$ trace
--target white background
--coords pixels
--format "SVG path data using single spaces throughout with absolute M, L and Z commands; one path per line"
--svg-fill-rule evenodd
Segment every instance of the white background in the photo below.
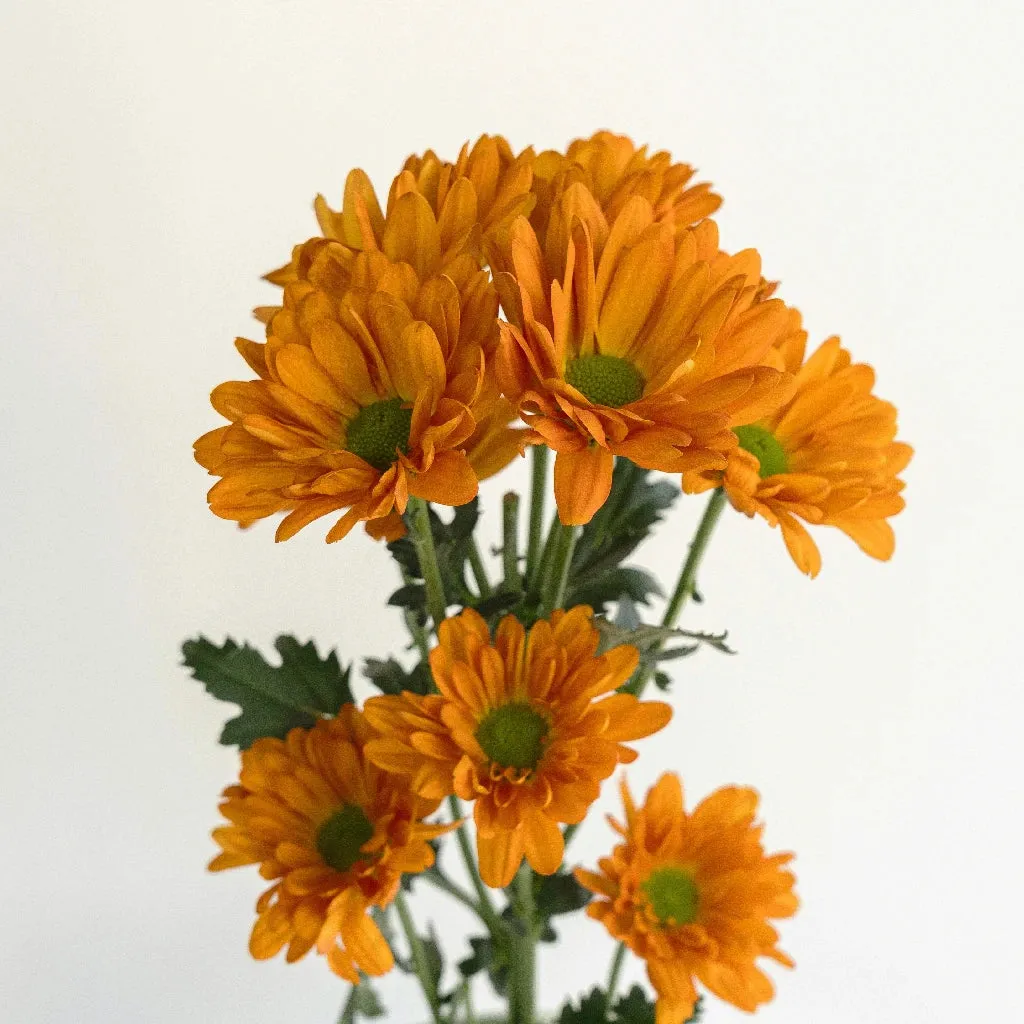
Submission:
M 716 538 L 689 626 L 730 628 L 739 657 L 705 653 L 679 667 L 674 725 L 647 745 L 632 777 L 641 788 L 669 765 L 683 773 L 692 799 L 733 780 L 760 788 L 770 847 L 796 849 L 803 909 L 782 931 L 798 965 L 760 1016 L 767 1024 L 1010 1021 L 1021 1016 L 1020 734 L 1021 439 L 1022 21 L 1019 3 L 625 3 L 145 0 L 5 0 L 0 69 L 2 216 L 3 701 L 0 716 L 0 1017 L 13 1022 L 331 1022 L 345 989 L 314 956 L 295 966 L 250 961 L 245 945 L 260 881 L 252 870 L 207 876 L 217 795 L 235 772 L 235 756 L 214 742 L 225 715 L 177 665 L 179 640 L 198 631 L 268 644 L 282 630 L 338 647 L 346 661 L 399 649 L 399 619 L 380 607 L 396 581 L 384 553 L 360 534 L 327 548 L 319 525 L 276 547 L 270 523 L 244 534 L 209 514 L 190 442 L 218 422 L 205 397 L 215 383 L 244 374 L 231 338 L 258 331 L 247 310 L 273 293 L 257 279 L 314 230 L 310 201 L 321 190 L 337 204 L 346 170 L 363 165 L 383 190 L 407 154 L 431 146 L 447 155 L 484 130 L 545 148 L 607 125 L 697 164 L 727 199 L 720 220 L 727 247 L 756 246 L 818 341 L 832 331 L 878 370 L 880 392 L 900 405 L 902 435 L 916 446 L 894 562 L 874 564 L 840 536 L 821 538 L 826 568 L 814 583 L 796 573 L 777 533 L 732 513 Z M 611 942 L 581 916 L 541 962 L 541 995 L 548 1009 L 603 976 Z M 641 556 L 670 580 L 699 512 L 700 499 L 685 500 Z M 427 1016 L 408 978 L 383 982 L 396 1022 Z M 468 921 L 429 898 L 421 902 L 460 956 Z M 573 851 L 589 862 L 609 844 L 610 833 L 596 813 Z M 494 499 L 523 468 L 487 489 L 489 539 L 497 538 Z M 708 1021 L 738 1021 L 740 1013 L 715 1004 Z

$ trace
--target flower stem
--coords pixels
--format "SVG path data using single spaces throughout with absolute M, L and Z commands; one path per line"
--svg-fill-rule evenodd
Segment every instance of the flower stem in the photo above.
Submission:
M 517 937 L 510 973 L 509 1014 L 510 1024 L 534 1024 L 535 970 L 537 928 L 533 892 L 533 871 L 524 860 L 514 881 L 516 909 L 522 925 L 523 934 Z
M 410 496 L 408 506 L 411 511 L 411 534 L 420 565 L 420 571 L 425 583 L 427 608 L 432 618 L 435 632 L 445 618 L 447 606 L 439 564 L 430 523 L 429 503 L 420 498 Z
M 627 949 L 624 943 L 619 942 L 612 960 L 605 992 L 605 1017 L 607 1017 L 612 1007 Z
M 717 488 L 711 495 L 690 546 L 688 556 L 683 566 L 674 591 L 666 607 L 661 625 L 670 628 L 674 627 L 686 602 L 694 592 L 697 573 L 707 549 L 712 534 L 726 502 L 725 489 Z M 650 652 L 652 656 L 625 690 L 639 697 L 643 692 L 654 672 L 654 656 L 664 644 L 659 642 Z
M 412 917 L 405 899 L 404 893 L 400 890 L 395 899 L 395 903 L 404 933 L 408 942 L 413 963 L 432 1014 L 435 1024 L 444 1024 L 435 980 L 431 975 L 425 948 L 420 937 L 416 932 Z
M 522 589 L 519 572 L 518 537 L 519 509 L 519 495 L 511 490 L 503 496 L 503 557 L 504 589 L 509 592 L 516 592 Z
M 491 596 L 492 589 L 475 537 L 470 536 L 468 543 L 468 558 L 479 592 L 480 599 L 485 599 Z
M 472 895 L 442 872 L 435 865 L 435 869 L 424 872 L 420 875 L 425 881 L 442 891 L 446 892 L 484 920 L 485 916 L 479 903 Z
M 576 526 L 564 526 L 557 522 L 555 528 L 559 531 L 556 537 L 555 549 L 549 566 L 545 568 L 544 585 L 538 616 L 544 619 L 563 604 L 573 555 L 579 531 Z
M 534 445 L 531 452 L 532 464 L 531 489 L 531 502 L 526 563 L 526 576 L 528 583 L 532 583 L 536 572 L 541 551 L 541 540 L 546 496 L 549 449 L 544 445 Z
M 477 894 L 479 905 L 478 912 L 493 935 L 497 936 L 503 930 L 503 925 L 494 908 L 489 891 L 482 881 L 466 828 L 464 824 L 454 831 L 464 864 Z M 463 819 L 463 811 L 458 797 L 453 795 L 448 798 L 449 809 L 454 820 Z

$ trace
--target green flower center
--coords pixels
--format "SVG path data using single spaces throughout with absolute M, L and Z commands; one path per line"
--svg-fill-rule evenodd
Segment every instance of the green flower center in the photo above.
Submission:
M 754 425 L 748 425 L 734 428 L 741 448 L 751 454 L 758 460 L 760 477 L 764 478 L 775 475 L 788 472 L 788 459 L 785 450 L 773 434 L 764 428 Z
M 503 768 L 531 770 L 536 767 L 542 756 L 549 727 L 545 718 L 526 703 L 511 703 L 490 711 L 477 728 L 475 737 L 486 755 L 493 763 Z
M 398 452 L 407 453 L 412 416 L 412 408 L 403 408 L 403 400 L 399 398 L 380 400 L 362 408 L 347 426 L 346 449 L 381 472 L 385 471 L 396 462 Z
M 690 874 L 681 868 L 665 867 L 653 871 L 641 886 L 659 923 L 674 926 L 689 924 L 696 920 L 698 913 L 699 896 L 697 886 Z
M 645 382 L 638 369 L 625 359 L 607 355 L 595 354 L 576 358 L 567 364 L 565 372 L 566 381 L 587 397 L 594 404 L 617 408 L 639 399 L 643 393 Z
M 363 857 L 360 848 L 374 836 L 374 828 L 361 807 L 353 804 L 345 804 L 321 825 L 316 835 L 316 848 L 325 864 L 342 873 L 347 871 Z

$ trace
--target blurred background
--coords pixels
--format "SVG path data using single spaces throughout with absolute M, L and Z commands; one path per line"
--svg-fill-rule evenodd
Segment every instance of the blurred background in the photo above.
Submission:
M 236 773 L 236 754 L 215 744 L 225 714 L 179 666 L 179 641 L 198 632 L 269 646 L 278 632 L 293 632 L 356 662 L 402 649 L 401 618 L 382 604 L 397 582 L 385 553 L 359 532 L 329 548 L 318 525 L 275 547 L 269 522 L 244 534 L 206 511 L 207 477 L 192 460 L 191 441 L 220 422 L 206 400 L 212 386 L 245 370 L 231 343 L 236 334 L 260 335 L 248 311 L 274 294 L 259 278 L 316 230 L 310 203 L 318 190 L 339 206 L 346 171 L 362 165 L 383 192 L 406 156 L 431 146 L 447 157 L 484 131 L 546 149 L 606 126 L 696 165 L 726 199 L 719 219 L 726 248 L 758 247 L 784 298 L 802 308 L 814 343 L 833 333 L 878 370 L 878 393 L 900 405 L 902 437 L 916 446 L 894 562 L 874 564 L 841 535 L 817 535 L 826 563 L 817 581 L 802 578 L 767 525 L 728 514 L 713 543 L 687 627 L 729 630 L 737 657 L 705 651 L 675 667 L 675 724 L 646 744 L 630 778 L 641 789 L 669 765 L 683 774 L 692 801 L 731 781 L 760 789 L 770 849 L 796 849 L 802 912 L 781 930 L 799 969 L 776 973 L 778 998 L 759 1014 L 765 1024 L 1008 1021 L 1021 1015 L 1021 692 L 1013 644 L 1020 634 L 1022 381 L 1020 275 L 1024 15 L 1019 3 L 544 3 L 234 0 L 2 2 L 6 26 L 0 40 L 0 234 L 5 282 L 0 398 L 3 693 L 0 711 L 0 1000 L 4 1019 L 22 1022 L 332 1022 L 346 990 L 321 961 L 254 963 L 245 949 L 260 881 L 254 870 L 207 875 L 218 792 Z M 582 914 L 562 924 L 563 944 L 543 952 L 539 991 L 547 1009 L 602 978 L 612 941 Z M 685 498 L 638 558 L 671 583 L 704 502 Z M 453 960 L 464 956 L 468 919 L 424 891 L 416 912 L 435 917 Z M 380 984 L 394 1021 L 426 1019 L 415 984 L 394 974 Z M 525 484 L 525 462 L 484 488 L 487 538 L 498 542 L 500 491 Z M 594 812 L 572 852 L 588 863 L 609 847 L 612 833 Z M 727 1024 L 742 1014 L 714 1003 L 705 1020 Z

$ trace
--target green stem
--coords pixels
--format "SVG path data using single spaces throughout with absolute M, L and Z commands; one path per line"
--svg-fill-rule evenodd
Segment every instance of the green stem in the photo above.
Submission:
M 426 871 L 420 875 L 425 881 L 442 891 L 446 892 L 480 917 L 486 921 L 485 915 L 478 901 L 468 892 L 444 874 L 435 866 L 434 870 Z
M 407 608 L 402 610 L 406 627 L 423 661 L 428 663 L 429 655 L 429 644 L 427 635 L 423 625 L 419 622 L 417 612 Z M 408 573 L 402 568 L 401 575 L 404 584 L 409 585 L 413 581 Z
M 619 942 L 612 960 L 605 992 L 605 1017 L 607 1017 L 612 1007 L 627 949 L 624 943 Z
M 526 566 L 526 575 L 528 582 L 532 583 L 538 567 L 547 487 L 547 473 L 549 450 L 545 445 L 535 445 L 532 449 L 531 501 Z
M 420 565 L 420 571 L 425 583 L 427 608 L 432 618 L 435 632 L 446 617 L 447 606 L 440 569 L 430 523 L 429 504 L 421 498 L 410 497 L 408 507 L 411 511 L 411 534 Z
M 487 575 L 475 537 L 470 536 L 468 546 L 468 558 L 478 589 L 480 598 L 485 599 L 491 596 L 492 588 Z
M 695 588 L 697 574 L 714 530 L 726 502 L 724 489 L 718 488 L 712 493 L 690 545 L 688 556 L 683 566 L 675 588 L 663 615 L 662 626 L 671 628 L 676 625 L 685 603 L 692 595 Z M 660 642 L 652 650 L 650 659 L 625 690 L 639 698 L 653 675 L 655 662 L 653 657 L 664 645 Z
M 409 947 L 414 966 L 432 1014 L 435 1024 L 444 1024 L 436 985 L 431 975 L 425 949 L 421 939 L 416 932 L 413 920 L 405 899 L 404 893 L 400 890 L 394 901 Z
M 519 495 L 515 492 L 507 492 L 503 498 L 503 557 L 504 589 L 509 592 L 516 592 L 522 589 L 519 572 L 518 537 Z
M 464 824 L 454 831 L 463 861 L 479 900 L 478 912 L 494 936 L 499 935 L 503 928 L 502 923 L 494 907 L 489 890 L 483 882 L 479 872 L 470 840 Z M 459 798 L 453 795 L 448 798 L 449 809 L 454 821 L 463 819 L 463 810 Z
M 509 1002 L 510 1012 L 510 1024 L 534 1024 L 535 1002 L 535 971 L 537 927 L 533 893 L 533 871 L 524 860 L 514 881 L 517 912 L 523 927 L 523 934 L 517 938 L 511 965 Z
M 576 526 L 564 526 L 558 523 L 559 532 L 550 566 L 545 570 L 541 604 L 538 618 L 547 618 L 554 609 L 562 607 L 564 600 L 572 558 L 579 532 Z
M 465 1011 L 465 1018 L 466 1024 L 476 1024 L 476 1016 L 472 1000 L 471 979 L 467 978 L 463 983 L 462 988 Z

